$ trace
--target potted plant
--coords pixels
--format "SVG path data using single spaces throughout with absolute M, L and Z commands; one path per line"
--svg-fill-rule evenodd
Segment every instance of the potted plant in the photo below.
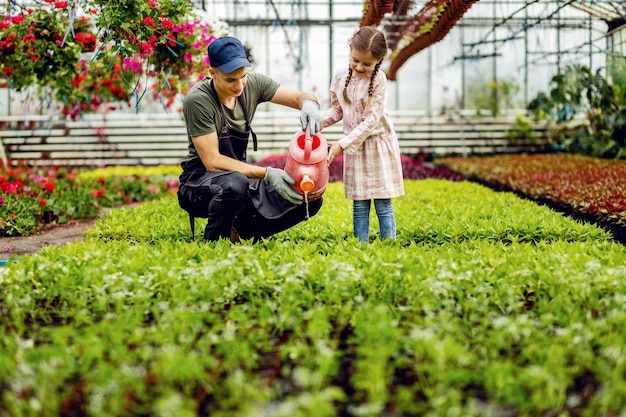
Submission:
M 72 77 L 75 65 L 79 61 L 82 47 L 66 36 L 70 21 L 66 2 L 56 2 L 54 6 L 33 8 L 16 6 L 18 10 L 11 14 L 6 14 L 0 24 L 0 69 L 9 86 L 19 91 L 34 85 L 45 86 L 53 79 Z
M 73 35 L 74 41 L 80 45 L 83 53 L 95 52 L 97 41 L 94 31 L 94 27 L 90 16 L 86 15 L 82 15 L 75 18 L 73 22 Z

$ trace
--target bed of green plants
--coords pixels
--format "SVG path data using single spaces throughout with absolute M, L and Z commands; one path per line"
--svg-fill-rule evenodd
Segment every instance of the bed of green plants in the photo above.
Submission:
M 84 241 L 60 247 L 46 247 L 40 254 L 21 257 L 0 272 L 0 416 L 561 416 L 623 416 L 626 409 L 626 247 L 610 241 L 608 233 L 593 225 L 583 224 L 510 193 L 498 193 L 475 183 L 432 180 L 406 181 L 406 196 L 393 200 L 399 229 L 397 241 L 377 241 L 378 224 L 372 215 L 372 240 L 362 245 L 352 236 L 350 203 L 343 196 L 341 183 L 329 183 L 321 213 L 304 223 L 257 244 L 189 241 L 189 221 L 172 194 L 132 209 L 116 209 L 97 222 Z

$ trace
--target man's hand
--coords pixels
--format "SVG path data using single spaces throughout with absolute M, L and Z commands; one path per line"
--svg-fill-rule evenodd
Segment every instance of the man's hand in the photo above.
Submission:
M 291 188 L 291 185 L 295 184 L 295 180 L 288 175 L 284 170 L 270 167 L 267 167 L 266 173 L 263 179 L 274 186 L 274 187 L 281 196 L 294 204 L 301 204 L 303 200 L 301 195 Z
M 303 132 L 306 128 L 308 122 L 310 131 L 311 137 L 320 130 L 321 115 L 319 109 L 319 104 L 312 100 L 304 100 L 302 105 L 300 118 Z

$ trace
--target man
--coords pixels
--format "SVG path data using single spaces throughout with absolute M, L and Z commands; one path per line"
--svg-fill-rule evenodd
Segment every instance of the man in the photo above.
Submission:
M 250 132 L 256 149 L 256 136 L 249 125 L 259 104 L 266 101 L 301 110 L 300 118 L 303 130 L 308 123 L 313 134 L 319 131 L 320 114 L 317 99 L 313 94 L 299 91 L 283 86 L 267 76 L 247 71 L 251 66 L 241 42 L 232 36 L 215 39 L 208 47 L 210 77 L 194 85 L 184 98 L 183 109 L 188 136 L 188 154 L 181 164 L 183 171 L 181 175 L 178 196 L 180 206 L 189 213 L 193 235 L 195 217 L 209 218 L 203 238 L 212 242 L 225 237 L 236 243 L 241 238 L 258 240 L 287 229 L 308 218 L 301 196 L 290 187 L 296 182 L 283 170 L 262 167 L 246 163 L 246 153 Z M 309 215 L 315 215 L 321 207 L 322 199 L 309 203 Z

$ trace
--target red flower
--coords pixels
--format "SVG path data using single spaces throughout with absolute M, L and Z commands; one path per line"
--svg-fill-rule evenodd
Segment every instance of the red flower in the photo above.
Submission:
M 103 198 L 105 189 L 102 187 L 99 189 L 97 189 L 91 190 L 90 195 L 97 198 Z
M 34 42 L 36 41 L 36 37 L 34 34 L 30 33 L 25 35 L 24 35 L 22 39 L 25 43 Z
M 39 204 L 43 207 L 45 207 L 47 204 L 45 200 L 43 199 L 39 199 Z
M 67 8 L 68 4 L 68 2 L 66 1 L 57 1 L 54 3 L 54 7 L 58 9 L 62 9 Z
M 78 44 L 79 43 L 82 46 L 84 50 L 89 51 L 94 51 L 96 44 L 96 37 L 92 33 L 88 32 L 76 32 L 74 38 Z
M 161 24 L 163 27 L 171 30 L 175 28 L 175 24 L 169 19 L 162 16 L 158 19 L 160 19 Z
M 48 193 L 52 192 L 55 188 L 55 185 L 51 183 L 48 182 L 44 184 L 43 187 L 47 193 Z

